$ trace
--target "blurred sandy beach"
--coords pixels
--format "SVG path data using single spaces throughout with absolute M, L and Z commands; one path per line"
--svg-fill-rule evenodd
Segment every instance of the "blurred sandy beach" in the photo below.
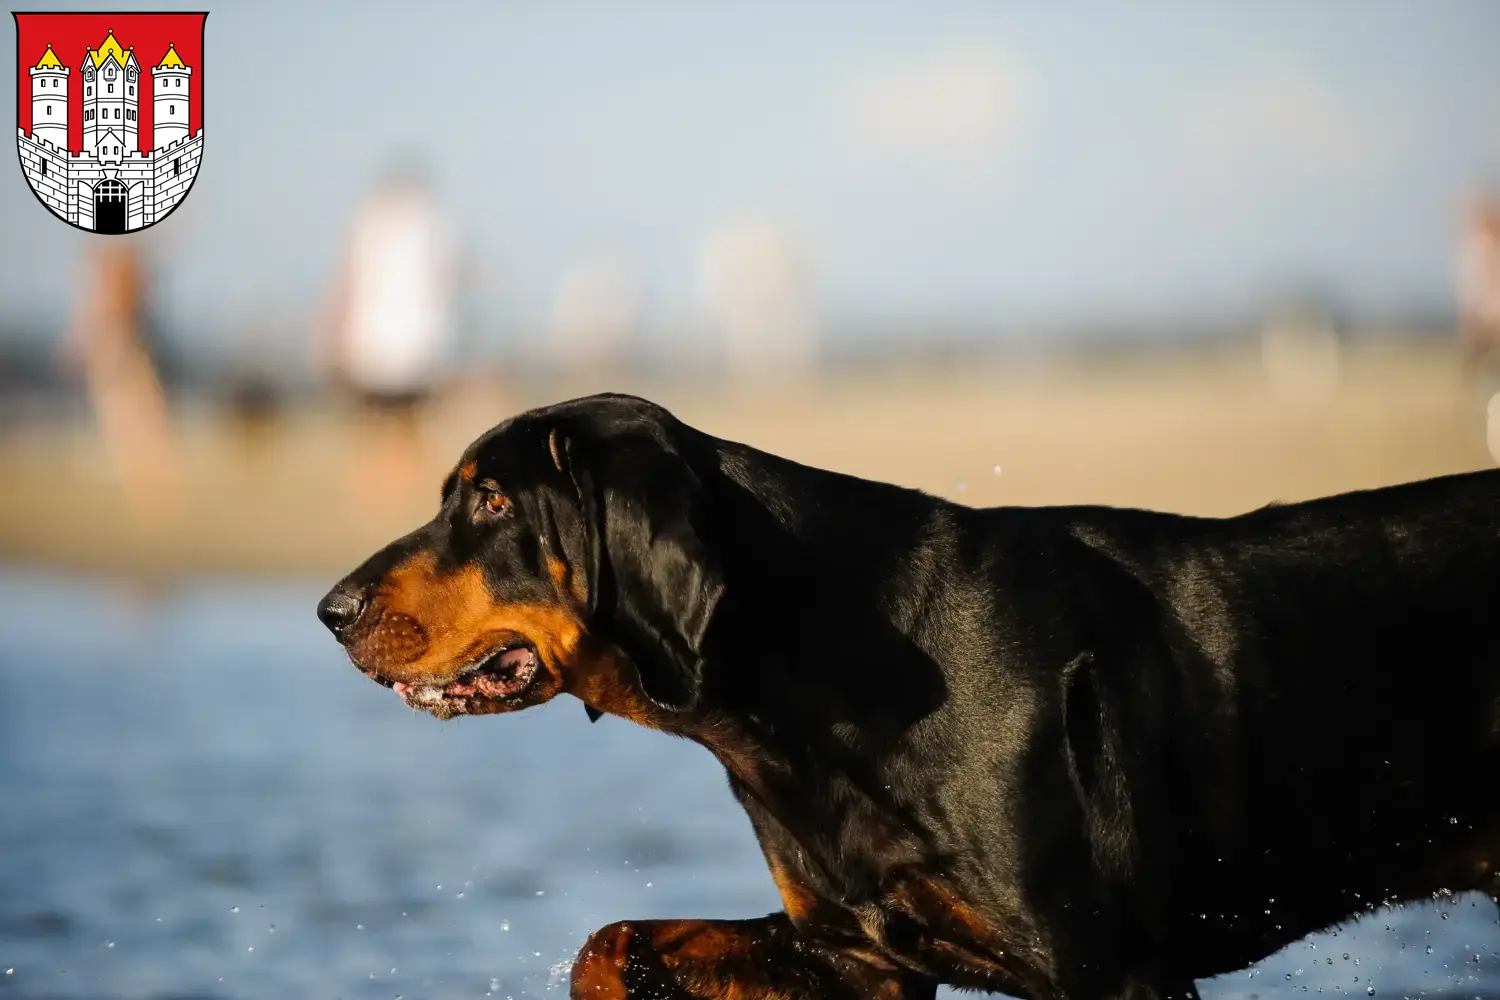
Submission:
M 1367 346 L 1346 349 L 1329 378 L 1310 384 L 1280 383 L 1259 350 L 1091 360 L 913 367 L 736 386 L 614 377 L 600 382 L 513 384 L 479 380 L 448 392 L 425 413 L 420 428 L 424 464 L 409 495 L 377 497 L 357 487 L 368 436 L 363 417 L 329 405 L 290 407 L 251 433 L 214 408 L 179 407 L 175 418 L 186 482 L 177 515 L 154 528 L 132 521 L 103 448 L 88 422 L 31 424 L 0 437 L 0 562 L 130 574 L 243 573 L 323 577 L 344 572 L 381 544 L 419 524 L 434 511 L 438 485 L 464 445 L 493 424 L 526 408 L 602 389 L 639 392 L 666 405 L 692 425 L 805 463 L 911 486 L 973 505 L 1099 503 L 1222 516 L 1258 506 L 1488 466 L 1485 393 L 1449 347 Z

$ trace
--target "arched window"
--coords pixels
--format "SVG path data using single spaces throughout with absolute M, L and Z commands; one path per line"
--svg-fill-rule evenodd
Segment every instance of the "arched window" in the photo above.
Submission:
M 113 93 L 114 87 L 113 82 L 108 85 L 108 93 Z
M 121 109 L 117 107 L 114 111 L 114 115 L 115 119 L 121 118 Z
M 180 88 L 182 84 L 182 78 L 176 78 L 175 86 Z
M 92 86 L 86 88 L 86 96 L 92 96 Z
M 169 115 L 175 115 L 175 104 L 169 104 Z
M 47 104 L 46 109 L 46 115 L 51 117 L 52 111 L 52 106 Z
M 134 95 L 134 87 L 132 86 L 128 88 L 128 93 L 131 97 L 132 96 Z

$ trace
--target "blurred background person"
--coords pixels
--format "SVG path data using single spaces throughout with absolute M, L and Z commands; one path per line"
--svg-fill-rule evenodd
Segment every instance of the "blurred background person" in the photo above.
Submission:
M 1458 269 L 1459 336 L 1466 358 L 1472 362 L 1488 361 L 1500 343 L 1500 199 L 1490 194 L 1476 201 L 1468 213 L 1460 246 Z
M 180 459 L 168 415 L 167 401 L 154 352 L 154 341 L 148 318 L 149 277 L 139 238 L 93 239 L 76 292 L 74 314 L 61 343 L 61 360 L 66 370 L 81 375 L 113 468 L 121 481 L 130 511 L 144 527 L 161 527 L 177 509 L 182 485 Z
M 581 253 L 568 267 L 559 283 L 550 318 L 551 351 L 559 366 L 569 377 L 591 384 L 603 384 L 627 362 L 626 355 L 639 320 L 640 296 L 635 269 L 627 254 L 613 249 L 598 249 Z
M 440 386 L 453 329 L 454 264 L 450 233 L 427 176 L 412 158 L 395 162 L 356 212 L 319 353 L 320 367 L 330 382 L 353 398 L 363 430 L 348 473 L 377 514 L 406 506 L 419 484 L 419 412 Z
M 817 324 L 808 265 L 786 229 L 766 219 L 749 218 L 728 221 L 711 233 L 699 254 L 699 278 L 702 297 L 723 343 L 729 375 L 739 381 L 760 382 L 769 378 L 798 379 L 812 372 L 817 358 Z

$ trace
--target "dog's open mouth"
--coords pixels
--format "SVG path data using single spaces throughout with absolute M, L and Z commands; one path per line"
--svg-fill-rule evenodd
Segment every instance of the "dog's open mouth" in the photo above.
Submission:
M 488 655 L 446 685 L 393 683 L 391 688 L 410 706 L 443 714 L 461 714 L 471 700 L 501 701 L 514 698 L 526 691 L 538 673 L 538 658 L 535 648 L 527 643 L 502 649 Z

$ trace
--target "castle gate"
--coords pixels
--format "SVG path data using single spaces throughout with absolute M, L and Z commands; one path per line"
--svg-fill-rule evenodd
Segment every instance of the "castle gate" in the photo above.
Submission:
M 94 199 L 95 231 L 100 233 L 119 234 L 126 232 L 127 202 L 127 189 L 123 183 L 115 179 L 104 179 L 95 188 Z

